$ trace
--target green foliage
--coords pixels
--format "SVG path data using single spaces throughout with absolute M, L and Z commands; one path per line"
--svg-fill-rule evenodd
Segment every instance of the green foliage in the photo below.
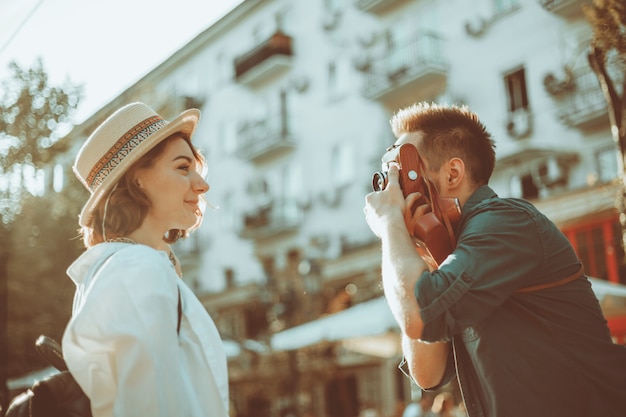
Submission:
M 73 85 L 68 81 L 64 87 L 51 86 L 40 59 L 33 68 L 26 71 L 13 62 L 8 65 L 13 76 L 3 82 L 2 97 L 0 97 L 0 176 L 5 178 L 0 184 L 0 216 L 5 228 L 20 210 L 23 193 L 28 191 L 28 179 L 34 171 L 47 165 L 58 155 L 67 151 L 67 145 L 65 141 L 60 140 L 61 136 L 68 133 L 72 126 L 70 117 L 77 106 L 82 93 L 82 87 Z M 9 178 L 14 179 L 9 184 Z
M 593 30 L 593 36 L 590 52 L 588 56 L 590 66 L 597 76 L 608 107 L 608 114 L 611 125 L 611 133 L 620 153 L 622 169 L 619 173 L 621 185 L 615 200 L 622 234 L 621 249 L 622 254 L 626 254 L 626 190 L 624 180 L 626 176 L 626 37 L 626 2 L 622 0 L 594 0 L 593 4 L 584 8 L 584 12 Z M 626 256 L 622 256 L 620 270 L 626 268 Z M 608 70 L 616 63 L 621 73 Z
M 64 329 L 71 314 L 72 300 L 75 286 L 66 274 L 66 269 L 83 250 L 82 241 L 78 236 L 77 227 L 77 217 L 81 204 L 86 198 L 83 192 L 83 188 L 76 179 L 63 193 L 49 193 L 42 197 L 27 196 L 23 202 L 23 210 L 14 223 L 9 238 L 10 255 L 8 265 L 8 307 L 7 316 L 8 346 L 8 376 L 18 376 L 45 366 L 34 349 L 34 342 L 39 335 L 45 334 L 60 340 Z
M 596 47 L 602 55 L 603 60 L 610 51 L 618 54 L 623 65 L 626 61 L 626 2 L 623 0 L 594 0 L 592 5 L 588 6 L 584 9 L 587 19 L 593 28 L 593 37 L 592 46 Z
M 0 384 L 9 376 L 16 376 L 43 366 L 34 349 L 34 340 L 42 333 L 59 339 L 70 316 L 74 286 L 64 271 L 83 249 L 77 231 L 77 217 L 87 193 L 74 177 L 69 167 L 65 168 L 65 188 L 61 194 L 53 191 L 49 180 L 35 196 L 29 187 L 38 171 L 42 170 L 50 176 L 51 169 L 67 152 L 70 144 L 64 136 L 72 129 L 70 117 L 77 107 L 83 89 L 67 81 L 63 87 L 52 86 L 40 60 L 33 68 L 25 70 L 13 62 L 9 66 L 12 76 L 4 80 L 0 105 L 0 242 Z M 0 386 L 0 399 L 4 400 L 6 386 Z

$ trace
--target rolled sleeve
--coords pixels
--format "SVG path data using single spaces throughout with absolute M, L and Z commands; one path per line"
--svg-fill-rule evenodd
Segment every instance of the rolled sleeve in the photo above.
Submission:
M 438 288 L 439 280 L 430 278 L 429 273 L 425 273 L 415 286 L 415 295 L 419 305 L 423 306 L 420 311 L 421 317 L 424 324 L 421 340 L 430 342 L 441 341 L 449 341 L 452 337 L 451 331 L 455 328 L 455 320 L 449 309 L 449 307 L 457 303 L 470 288 L 470 282 L 469 277 L 465 274 L 462 275 L 461 279 L 455 280 L 448 286 L 442 289 Z
M 423 273 L 413 289 L 419 305 L 421 317 L 424 324 L 421 340 L 428 342 L 449 341 L 468 327 L 475 327 L 495 311 L 516 289 L 529 285 L 528 278 L 536 276 L 544 261 L 542 247 L 535 219 L 525 210 L 519 207 L 513 202 L 499 200 L 475 208 L 467 215 L 467 219 L 460 230 L 458 242 L 454 252 L 444 261 L 437 271 Z

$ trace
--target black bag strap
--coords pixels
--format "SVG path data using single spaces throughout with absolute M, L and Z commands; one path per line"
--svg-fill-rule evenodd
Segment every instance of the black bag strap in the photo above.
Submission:
M 182 305 L 181 298 L 180 289 L 177 284 L 178 294 L 178 306 L 177 310 L 178 310 L 177 330 L 177 334 L 180 335 L 180 329 L 182 317 Z

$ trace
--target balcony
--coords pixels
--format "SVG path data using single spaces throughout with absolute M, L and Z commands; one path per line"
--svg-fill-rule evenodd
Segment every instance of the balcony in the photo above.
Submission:
M 234 59 L 235 73 L 235 77 L 236 81 L 242 84 L 250 86 L 255 86 L 264 82 L 270 78 L 278 75 L 290 68 L 293 54 L 292 45 L 292 38 L 280 31 L 276 31 L 270 38 L 258 45 L 248 52 Z
M 405 2 L 407 0 L 355 0 L 354 4 L 356 8 L 364 12 L 375 13 L 377 14 L 385 12 L 392 7 L 401 3 Z
M 609 121 L 608 114 L 608 107 L 606 102 L 596 75 L 587 65 L 573 72 L 572 78 L 574 87 L 566 93 L 561 95 L 559 102 L 558 115 L 562 122 L 569 126 L 585 130 L 594 128 L 603 125 L 608 126 Z M 619 77 L 619 73 L 611 75 Z M 619 81 L 622 78 L 612 78 Z
M 253 120 L 244 122 L 239 126 L 237 136 L 237 155 L 253 162 L 259 162 L 277 156 L 294 148 L 295 143 L 289 132 L 289 128 L 286 116 L 282 115 L 261 120 Z
M 448 65 L 442 54 L 443 39 L 432 33 L 423 33 L 409 39 L 407 42 L 400 42 L 390 48 L 378 59 L 369 63 L 367 70 L 365 84 L 362 89 L 362 93 L 366 98 L 379 101 L 392 108 L 399 108 L 413 103 L 420 100 L 432 99 L 444 92 L 446 87 Z
M 505 147 L 497 158 L 496 166 L 493 172 L 499 172 L 503 170 L 510 169 L 517 171 L 522 171 L 528 167 L 541 165 L 550 159 L 554 159 L 566 165 L 572 165 L 578 162 L 579 158 L 578 152 L 553 146 L 538 146 L 527 143 L 519 142 L 512 142 L 510 145 Z
M 582 6 L 586 4 L 590 4 L 593 2 L 590 0 L 540 0 L 541 6 L 546 10 L 561 16 L 564 17 L 569 18 L 582 15 Z
M 302 223 L 302 210 L 295 200 L 291 200 L 274 198 L 269 204 L 257 208 L 253 211 L 244 215 L 243 224 L 240 234 L 241 238 L 252 239 L 264 239 L 278 236 L 279 235 L 296 231 Z

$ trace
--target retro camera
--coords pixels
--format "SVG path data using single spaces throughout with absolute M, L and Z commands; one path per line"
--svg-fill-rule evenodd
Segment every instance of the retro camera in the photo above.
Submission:
M 454 230 L 460 219 L 461 209 L 457 198 L 441 198 L 435 186 L 427 176 L 425 166 L 415 146 L 407 143 L 394 148 L 383 158 L 383 170 L 373 174 L 372 181 L 372 187 L 374 191 L 381 191 L 386 188 L 388 181 L 388 167 L 390 163 L 396 163 L 399 169 L 399 184 L 405 198 L 412 193 L 418 192 L 423 196 L 415 204 L 415 206 L 428 204 L 432 210 L 406 226 L 414 240 L 419 254 L 433 269 L 437 268 L 453 250 L 456 243 Z M 409 208 L 414 211 L 416 207 Z

